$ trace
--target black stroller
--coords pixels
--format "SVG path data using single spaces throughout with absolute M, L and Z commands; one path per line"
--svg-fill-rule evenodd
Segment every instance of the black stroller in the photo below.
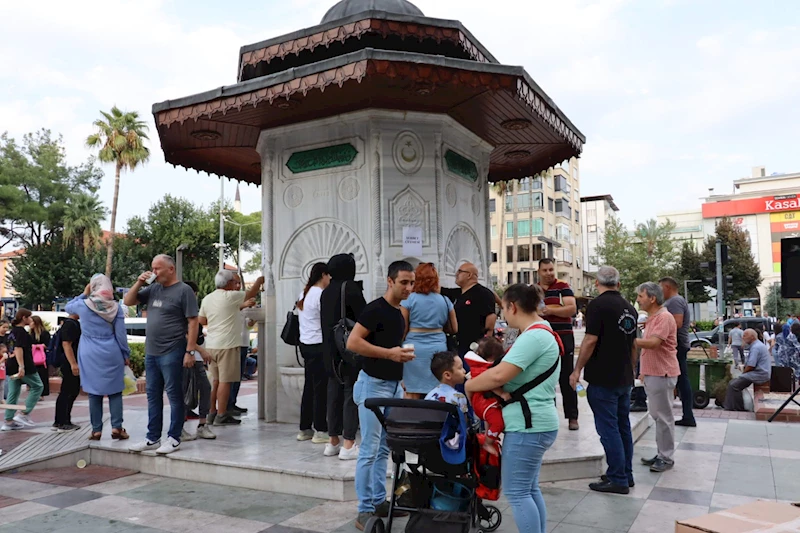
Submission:
M 478 481 L 474 473 L 473 454 L 477 441 L 472 431 L 468 431 L 466 462 L 454 466 L 443 459 L 439 441 L 448 416 L 460 417 L 458 406 L 434 401 L 372 398 L 365 401 L 365 406 L 373 411 L 385 429 L 394 467 L 389 517 L 385 525 L 381 518 L 373 517 L 365 525 L 364 533 L 378 533 L 391 532 L 393 511 L 397 510 L 410 512 L 411 516 L 405 531 L 409 533 L 489 533 L 499 528 L 503 516 L 496 507 L 484 505 L 475 493 Z M 410 472 L 401 472 L 401 467 L 406 461 L 406 451 L 418 456 L 417 464 L 408 464 Z M 382 408 L 388 408 L 385 417 Z

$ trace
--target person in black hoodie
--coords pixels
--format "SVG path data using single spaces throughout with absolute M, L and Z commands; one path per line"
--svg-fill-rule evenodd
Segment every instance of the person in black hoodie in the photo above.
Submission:
M 331 281 L 328 287 L 323 291 L 320 302 L 320 311 L 323 336 L 323 353 L 326 371 L 329 377 L 327 395 L 327 418 L 330 441 L 325 447 L 324 455 L 330 457 L 338 455 L 341 460 L 356 460 L 358 456 L 358 448 L 355 444 L 356 433 L 358 429 L 358 409 L 353 400 L 353 386 L 358 377 L 359 369 L 351 366 L 344 362 L 338 352 L 334 338 L 333 329 L 341 317 L 341 298 L 342 284 L 346 283 L 345 292 L 345 308 L 347 317 L 355 322 L 366 305 L 363 293 L 362 283 L 355 281 L 356 263 L 352 254 L 339 254 L 332 257 L 328 263 L 328 271 L 331 276 Z

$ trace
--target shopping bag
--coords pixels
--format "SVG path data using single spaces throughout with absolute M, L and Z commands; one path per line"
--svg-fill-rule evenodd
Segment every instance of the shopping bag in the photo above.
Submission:
M 124 388 L 122 392 L 123 396 L 126 396 L 136 392 L 137 390 L 137 383 L 136 378 L 133 372 L 130 367 L 126 366 L 124 372 Z

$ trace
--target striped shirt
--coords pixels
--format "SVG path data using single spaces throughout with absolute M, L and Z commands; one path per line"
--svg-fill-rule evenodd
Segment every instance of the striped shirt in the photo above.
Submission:
M 559 306 L 564 305 L 563 299 L 567 297 L 574 297 L 574 293 L 568 283 L 556 279 L 550 287 L 546 288 L 540 284 L 540 286 L 545 292 L 545 297 L 544 304 L 548 306 L 551 305 Z M 567 335 L 573 335 L 572 324 L 572 317 L 559 317 L 550 314 L 546 318 L 553 330 L 562 336 Z
M 656 349 L 641 349 L 640 373 L 645 376 L 675 377 L 680 375 L 680 369 L 677 357 L 677 327 L 674 317 L 667 309 L 662 307 L 660 311 L 650 316 L 646 321 L 643 337 L 645 339 L 656 337 L 663 341 Z

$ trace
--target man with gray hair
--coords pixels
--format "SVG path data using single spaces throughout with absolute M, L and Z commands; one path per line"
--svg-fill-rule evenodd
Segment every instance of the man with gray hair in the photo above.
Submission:
M 647 393 L 649 404 L 649 413 L 656 423 L 656 433 L 657 455 L 649 459 L 642 458 L 642 463 L 649 466 L 652 472 L 663 472 L 674 467 L 674 418 L 672 408 L 673 391 L 676 385 L 680 371 L 677 355 L 677 325 L 672 314 L 664 306 L 664 294 L 660 285 L 653 282 L 645 282 L 637 288 L 637 299 L 640 309 L 648 313 L 643 336 L 635 341 L 635 345 L 641 349 L 640 374 Z
M 588 484 L 591 490 L 610 493 L 629 494 L 629 488 L 634 486 L 632 465 L 633 443 L 629 414 L 630 410 L 630 392 L 634 381 L 637 353 L 634 343 L 637 335 L 637 310 L 619 293 L 620 277 L 616 267 L 603 266 L 598 269 L 595 285 L 599 295 L 588 304 L 586 312 L 586 333 L 580 348 L 579 358 L 569 380 L 573 389 L 577 388 L 582 370 L 584 370 L 584 379 L 588 382 L 587 399 L 594 414 L 595 426 L 606 454 L 608 469 L 599 482 Z
M 729 382 L 724 403 L 724 409 L 731 411 L 746 411 L 742 391 L 753 384 L 769 383 L 771 376 L 771 360 L 768 348 L 758 337 L 757 332 L 753 329 L 746 329 L 743 334 L 743 344 L 749 348 L 749 354 L 743 373 Z
M 175 262 L 170 256 L 161 254 L 152 259 L 151 271 L 142 273 L 124 298 L 124 305 L 131 306 L 141 303 L 147 305 L 147 318 L 145 352 L 145 370 L 147 378 L 148 428 L 146 440 L 132 446 L 128 449 L 137 452 L 155 449 L 157 454 L 169 454 L 179 449 L 184 421 L 184 404 L 182 378 L 184 368 L 194 368 L 199 326 L 197 300 L 192 289 L 177 278 Z M 163 428 L 163 397 L 165 390 L 170 404 L 171 418 L 166 442 L 162 445 L 160 441 Z
M 231 389 L 231 384 L 241 382 L 240 348 L 243 316 L 241 310 L 255 305 L 255 296 L 263 284 L 263 276 L 247 292 L 241 291 L 241 281 L 236 271 L 222 270 L 215 275 L 216 290 L 205 297 L 201 304 L 199 315 L 200 324 L 208 327 L 206 346 L 211 358 L 209 367 L 212 377 L 211 407 L 209 415 L 209 422 L 216 426 L 241 424 L 241 420 L 233 417 L 234 413 L 227 412 Z

